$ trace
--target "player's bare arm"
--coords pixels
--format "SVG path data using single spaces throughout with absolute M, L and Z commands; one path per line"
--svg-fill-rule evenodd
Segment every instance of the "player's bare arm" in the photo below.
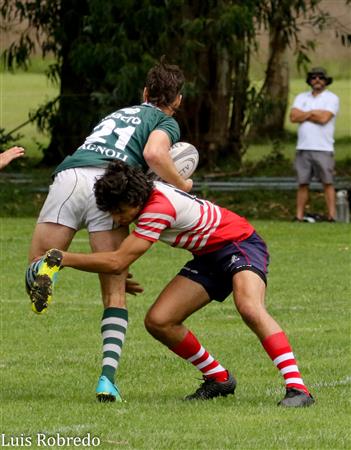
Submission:
M 131 233 L 123 242 L 118 250 L 111 252 L 101 252 L 88 254 L 78 253 L 62 252 L 62 266 L 69 267 L 84 271 L 102 273 L 107 273 L 120 274 L 131 264 L 140 257 L 151 247 L 152 242 L 137 237 Z
M 151 169 L 154 172 L 165 181 L 188 193 L 192 188 L 192 180 L 190 179 L 184 180 L 179 174 L 169 153 L 171 143 L 167 133 L 161 130 L 156 130 L 151 133 L 144 149 L 143 155 L 148 165 Z

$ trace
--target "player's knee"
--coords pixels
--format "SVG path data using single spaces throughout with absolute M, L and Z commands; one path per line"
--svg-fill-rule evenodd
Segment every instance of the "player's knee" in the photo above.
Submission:
M 261 315 L 260 312 L 256 306 L 249 303 L 243 302 L 236 305 L 239 313 L 244 321 L 250 326 L 255 326 L 259 324 Z
M 154 336 L 158 336 L 166 331 L 170 324 L 169 323 L 162 315 L 152 310 L 149 310 L 145 317 L 144 322 L 145 327 L 150 334 Z

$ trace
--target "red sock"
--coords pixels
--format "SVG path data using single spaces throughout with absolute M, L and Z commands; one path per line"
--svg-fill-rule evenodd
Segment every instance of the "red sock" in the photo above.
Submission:
M 262 345 L 278 369 L 279 369 L 285 380 L 286 388 L 295 388 L 303 391 L 309 394 L 309 392 L 304 383 L 301 377 L 292 349 L 284 332 L 280 332 L 269 336 L 262 341 Z
M 220 365 L 201 345 L 193 334 L 189 330 L 188 332 L 182 341 L 175 347 L 169 349 L 182 358 L 190 362 L 201 371 L 206 378 L 214 378 L 218 381 L 226 381 L 228 378 L 228 371 Z

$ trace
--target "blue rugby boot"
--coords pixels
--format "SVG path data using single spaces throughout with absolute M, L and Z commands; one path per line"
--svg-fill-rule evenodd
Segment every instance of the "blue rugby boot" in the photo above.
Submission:
M 52 298 L 52 290 L 62 263 L 62 253 L 56 249 L 50 249 L 43 258 L 30 265 L 26 272 L 26 288 L 32 303 L 32 310 L 39 315 L 45 312 Z
M 96 389 L 96 395 L 97 399 L 101 402 L 112 402 L 116 401 L 118 402 L 122 402 L 122 399 L 117 386 L 110 381 L 107 377 L 103 375 L 104 376 L 100 376 Z

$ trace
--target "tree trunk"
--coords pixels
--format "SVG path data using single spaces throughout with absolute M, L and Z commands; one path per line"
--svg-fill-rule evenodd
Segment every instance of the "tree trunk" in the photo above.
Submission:
M 207 95 L 208 113 L 209 118 L 208 129 L 203 138 L 207 149 L 207 157 L 209 168 L 215 168 L 217 160 L 221 153 L 228 145 L 229 117 L 230 93 L 230 70 L 228 62 L 228 58 L 225 51 L 219 51 L 215 56 L 214 54 L 209 62 L 210 75 L 209 90 Z
M 51 140 L 49 145 L 44 151 L 43 164 L 51 166 L 59 163 L 68 155 L 73 153 L 84 141 L 85 137 L 89 134 L 95 121 L 91 118 L 94 116 L 91 105 L 90 97 L 90 93 L 86 88 L 86 82 L 75 74 L 72 69 L 68 60 L 64 59 L 61 70 L 61 78 L 60 101 L 57 115 L 52 117 L 52 123 Z
M 247 93 L 249 85 L 249 79 L 250 47 L 246 42 L 247 38 L 242 35 L 240 44 L 238 42 L 238 49 L 240 45 L 241 47 L 234 59 L 234 65 L 232 73 L 232 111 L 230 120 L 229 139 L 230 156 L 236 163 L 239 167 L 241 164 L 242 157 L 245 151 L 244 141 L 246 129 L 245 128 L 245 115 L 247 107 Z
M 62 32 L 64 37 L 60 53 L 60 59 L 61 63 L 60 72 L 60 98 L 58 112 L 50 118 L 51 126 L 51 140 L 49 146 L 44 151 L 43 165 L 55 165 L 63 160 L 65 156 L 71 154 L 81 145 L 91 129 L 96 119 L 92 107 L 90 96 L 91 92 L 89 89 L 87 81 L 84 75 L 78 75 L 76 70 L 73 69 L 70 56 L 72 45 L 80 36 L 83 25 L 83 20 L 84 12 L 87 8 L 85 0 L 75 0 L 72 4 L 72 0 L 62 0 L 60 13 L 60 17 Z
M 230 95 L 230 72 L 227 58 L 215 48 L 213 47 L 199 57 L 198 63 L 199 77 L 201 77 L 200 88 L 200 92 L 194 97 L 185 99 L 182 112 L 179 117 L 179 121 L 182 129 L 182 139 L 192 142 L 201 152 L 201 163 L 210 169 L 214 169 L 221 152 L 221 150 L 228 147 L 228 130 Z
M 262 109 L 253 122 L 250 131 L 250 137 L 254 138 L 266 136 L 273 138 L 281 136 L 284 130 L 284 126 L 286 111 L 288 103 L 289 83 L 289 75 L 288 48 L 286 40 L 281 29 L 272 27 L 270 29 L 269 59 L 267 66 L 265 80 L 261 92 L 264 104 Z

